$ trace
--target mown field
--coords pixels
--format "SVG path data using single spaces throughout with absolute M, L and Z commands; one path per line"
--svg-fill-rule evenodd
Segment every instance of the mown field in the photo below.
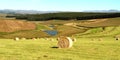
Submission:
M 111 37 L 101 37 L 102 40 L 98 40 L 101 38 L 95 37 L 93 38 L 77 38 L 77 39 L 76 43 L 75 41 L 72 48 L 62 49 L 56 48 L 57 46 L 57 42 L 54 38 L 54 41 L 46 40 L 42 38 L 37 40 L 30 40 L 32 39 L 25 40 L 15 41 L 12 39 L 0 39 L 0 60 L 120 60 L 120 42 L 119 40 L 115 40 L 115 38 Z

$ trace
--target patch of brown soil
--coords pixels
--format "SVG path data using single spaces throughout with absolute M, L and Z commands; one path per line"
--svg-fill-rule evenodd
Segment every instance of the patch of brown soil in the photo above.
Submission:
M 0 20 L 0 32 L 12 32 L 22 30 L 31 30 L 36 28 L 36 25 L 33 23 L 25 21 L 13 20 Z

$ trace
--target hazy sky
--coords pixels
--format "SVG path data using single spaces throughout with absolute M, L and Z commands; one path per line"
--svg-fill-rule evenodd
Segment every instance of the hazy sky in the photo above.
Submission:
M 7 9 L 22 10 L 33 10 L 48 11 L 76 11 L 91 10 L 108 10 L 113 9 L 120 10 L 120 0 L 0 0 L 0 9 Z

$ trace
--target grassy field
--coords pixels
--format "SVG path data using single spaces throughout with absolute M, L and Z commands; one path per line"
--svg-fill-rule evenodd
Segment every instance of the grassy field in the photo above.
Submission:
M 107 36 L 111 36 L 115 37 L 115 36 L 120 34 L 120 26 L 112 26 L 110 27 L 102 27 L 92 28 L 83 33 L 79 33 L 75 35 L 77 36 L 80 37 L 99 37 L 103 36 L 103 37 Z
M 72 48 L 65 49 L 61 49 L 55 48 L 57 46 L 57 42 L 54 38 L 54 41 L 52 41 L 46 40 L 42 38 L 37 40 L 30 40 L 32 39 L 25 40 L 15 41 L 11 39 L 0 39 L 0 60 L 120 60 L 120 43 L 119 39 L 118 41 L 116 40 L 112 37 L 103 37 L 102 40 L 99 40 L 99 38 L 94 38 L 94 41 L 93 38 L 77 38 L 77 39 L 76 43 L 75 41 Z

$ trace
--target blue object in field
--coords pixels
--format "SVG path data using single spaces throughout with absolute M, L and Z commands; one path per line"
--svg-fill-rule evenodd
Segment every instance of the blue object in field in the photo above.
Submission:
M 44 32 L 48 33 L 50 35 L 54 36 L 58 34 L 59 33 L 55 30 L 45 30 Z

